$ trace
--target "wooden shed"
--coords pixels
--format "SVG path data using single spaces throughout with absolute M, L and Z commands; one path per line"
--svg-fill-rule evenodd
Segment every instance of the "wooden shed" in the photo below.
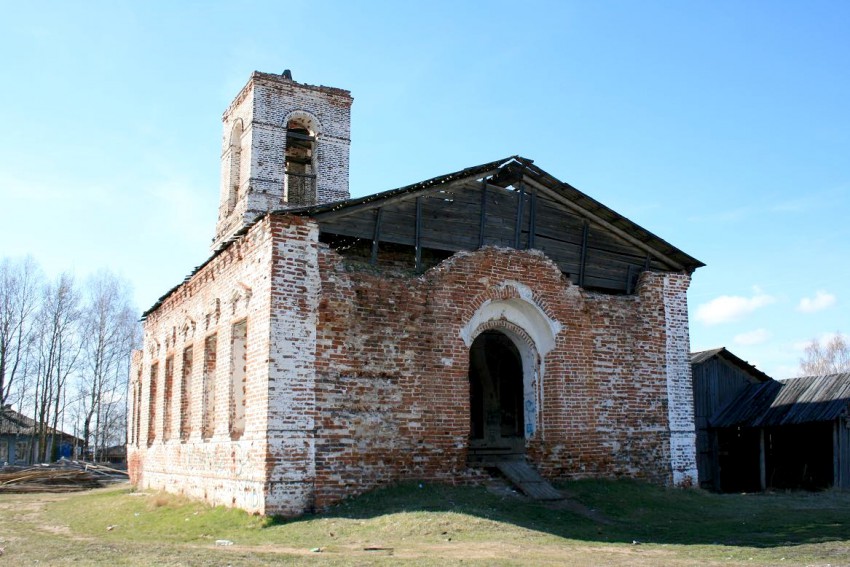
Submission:
M 693 378 L 694 412 L 697 441 L 696 448 L 700 487 L 717 491 L 737 491 L 753 489 L 754 487 L 732 485 L 728 483 L 739 476 L 731 471 L 740 466 L 748 466 L 746 462 L 742 463 L 738 460 L 757 459 L 757 454 L 747 457 L 740 456 L 730 460 L 730 453 L 745 454 L 729 446 L 742 442 L 740 436 L 726 436 L 722 447 L 717 437 L 709 428 L 709 418 L 739 396 L 748 387 L 761 384 L 773 379 L 752 365 L 735 355 L 725 348 L 721 348 L 691 353 L 691 363 Z M 727 471 L 727 486 L 721 486 L 719 472 L 721 467 Z
M 847 415 L 850 410 L 850 372 L 832 375 L 795 378 L 783 382 L 771 380 L 749 386 L 727 405 L 709 419 L 709 428 L 721 443 L 731 438 L 739 438 L 741 442 L 731 447 L 729 458 L 742 464 L 736 471 L 719 471 L 721 488 L 738 485 L 756 486 L 761 489 L 801 489 L 850 488 L 850 422 Z M 739 478 L 724 478 L 735 475 Z

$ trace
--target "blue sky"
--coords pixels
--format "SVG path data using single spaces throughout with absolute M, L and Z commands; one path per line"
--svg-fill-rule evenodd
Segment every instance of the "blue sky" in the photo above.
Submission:
M 708 264 L 695 273 L 690 293 L 691 338 L 694 351 L 723 345 L 776 378 L 794 375 L 804 342 L 839 331 L 850 334 L 850 246 L 850 2 L 612 1 L 579 2 L 82 2 L 2 3 L 0 119 L 7 129 L 0 139 L 0 256 L 34 255 L 49 274 L 71 269 L 80 277 L 106 266 L 132 281 L 139 309 L 145 309 L 207 257 L 217 212 L 221 114 L 253 70 L 280 72 L 288 67 L 297 81 L 343 87 L 353 92 L 351 192 L 357 197 L 514 154 L 523 156 Z

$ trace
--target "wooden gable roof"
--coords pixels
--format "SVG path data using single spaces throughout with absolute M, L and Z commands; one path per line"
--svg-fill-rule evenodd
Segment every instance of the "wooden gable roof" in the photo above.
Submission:
M 321 233 L 371 241 L 373 262 L 383 243 L 411 246 L 417 258 L 416 267 L 420 269 L 419 257 L 423 250 L 437 250 L 449 253 L 490 245 L 520 249 L 538 249 L 547 254 L 576 285 L 618 293 L 631 293 L 640 273 L 645 270 L 691 273 L 704 264 L 571 186 L 558 180 L 533 164 L 532 160 L 514 156 L 430 179 L 416 184 L 360 198 L 273 213 L 306 215 L 317 219 Z
M 647 270 L 691 273 L 704 264 L 623 216 L 537 167 L 532 160 L 518 156 L 511 156 L 395 189 L 362 197 L 313 206 L 278 210 L 267 214 L 309 216 L 316 219 L 323 236 L 337 236 L 371 242 L 373 263 L 383 244 L 410 246 L 416 258 L 416 269 L 420 272 L 422 252 L 430 250 L 446 253 L 476 249 L 486 245 L 539 249 L 548 255 L 573 282 L 586 288 L 618 293 L 631 293 L 641 272 Z M 154 305 L 142 314 L 143 320 L 202 268 L 262 219 L 264 214 L 237 232 L 179 284 L 160 297 Z
M 772 378 L 748 362 L 735 355 L 724 347 L 714 349 L 691 353 L 691 363 L 692 367 L 697 367 L 705 364 L 715 358 L 723 361 L 738 369 L 749 377 L 750 383 L 759 383 L 772 380 Z

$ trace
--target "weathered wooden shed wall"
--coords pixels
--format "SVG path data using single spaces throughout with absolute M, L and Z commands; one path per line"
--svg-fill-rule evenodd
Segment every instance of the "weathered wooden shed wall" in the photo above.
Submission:
M 766 381 L 770 378 L 724 348 L 720 348 L 691 354 L 694 400 L 694 413 L 697 436 L 697 462 L 701 487 L 720 491 L 719 466 L 719 451 L 717 439 L 709 427 L 709 419 L 716 413 L 740 395 L 748 386 Z
M 835 474 L 834 483 L 835 487 L 844 490 L 850 489 L 850 422 L 847 415 L 835 421 L 834 426 L 835 430 L 834 437 L 835 444 L 834 449 L 838 457 L 835 463 L 834 474 Z

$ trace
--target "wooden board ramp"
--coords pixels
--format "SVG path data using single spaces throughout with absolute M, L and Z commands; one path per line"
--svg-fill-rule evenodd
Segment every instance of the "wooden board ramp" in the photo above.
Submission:
M 535 470 L 530 464 L 525 461 L 502 461 L 494 464 L 497 469 L 525 495 L 535 500 L 547 501 L 562 500 L 564 497 Z

